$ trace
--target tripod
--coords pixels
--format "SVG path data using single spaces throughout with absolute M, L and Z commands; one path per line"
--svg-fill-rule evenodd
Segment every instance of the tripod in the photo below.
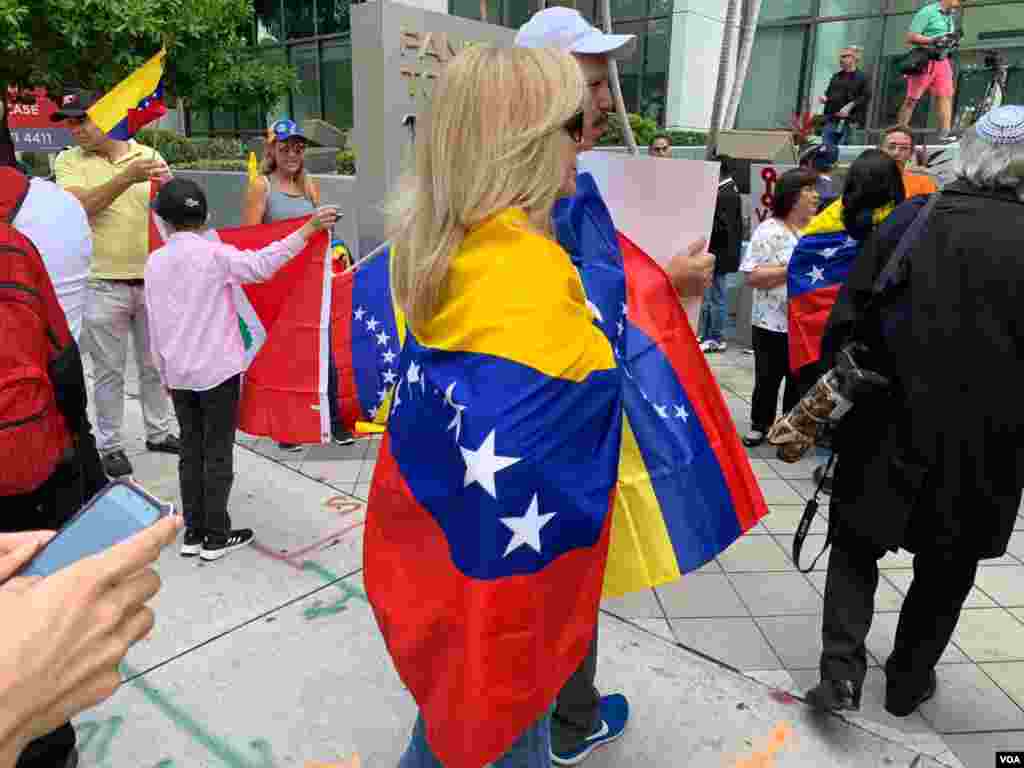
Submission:
M 1009 67 L 1009 62 L 1003 55 L 995 51 L 988 51 L 985 56 L 983 68 L 989 72 L 987 85 L 982 98 L 964 104 L 957 112 L 955 120 L 955 129 L 960 132 L 974 124 L 987 112 L 1002 105 L 1006 95 Z

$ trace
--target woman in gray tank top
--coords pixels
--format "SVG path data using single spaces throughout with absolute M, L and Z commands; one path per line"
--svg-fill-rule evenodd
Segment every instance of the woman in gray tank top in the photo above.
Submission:
M 305 171 L 303 158 L 308 141 L 294 121 L 285 119 L 275 122 L 269 132 L 262 165 L 262 175 L 248 185 L 243 207 L 242 224 L 248 226 L 310 215 L 320 203 L 320 187 Z M 345 445 L 354 442 L 353 436 L 341 427 L 337 404 L 337 372 L 332 353 L 329 361 L 328 394 L 332 432 L 335 443 Z M 279 442 L 280 449 L 299 452 L 303 446 Z
M 292 120 L 280 120 L 273 125 L 268 137 L 262 165 L 262 175 L 249 184 L 243 206 L 242 225 L 266 223 L 308 215 L 320 204 L 320 187 L 306 172 L 304 166 L 304 155 L 308 141 Z

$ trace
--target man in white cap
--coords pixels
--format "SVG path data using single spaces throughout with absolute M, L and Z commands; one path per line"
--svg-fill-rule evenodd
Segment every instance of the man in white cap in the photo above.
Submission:
M 597 310 L 598 323 L 614 345 L 617 341 L 611 330 L 625 305 L 624 281 L 615 282 L 614 275 L 621 274 L 621 261 L 612 220 L 589 173 L 578 176 L 576 196 L 559 202 L 553 215 L 556 234 L 578 268 L 589 298 Z M 609 83 L 609 58 L 629 58 L 636 46 L 635 35 L 607 35 L 588 23 L 577 10 L 555 6 L 535 14 L 518 32 L 514 44 L 528 48 L 554 47 L 574 53 L 583 71 L 589 90 L 581 133 L 576 137 L 579 153 L 593 148 L 608 126 L 608 116 L 614 108 Z M 551 720 L 551 761 L 557 765 L 575 765 L 583 761 L 593 750 L 622 736 L 629 716 L 628 701 L 620 694 L 602 696 L 595 687 L 597 640 L 596 631 L 587 657 L 559 693 Z M 680 297 L 701 297 L 713 278 L 714 257 L 705 252 L 706 241 L 699 241 L 675 256 L 666 269 Z

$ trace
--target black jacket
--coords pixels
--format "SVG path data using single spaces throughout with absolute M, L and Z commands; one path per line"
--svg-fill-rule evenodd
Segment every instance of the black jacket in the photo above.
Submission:
M 930 551 L 985 559 L 1005 555 L 1024 489 L 1024 409 L 1019 402 L 1019 388 L 1024 376 L 1024 319 L 1019 306 L 1020 285 L 1024 285 L 1024 264 L 1019 257 L 1024 241 L 1020 228 L 1006 225 L 1024 216 L 1024 209 L 1010 193 L 984 192 L 959 181 L 945 189 L 911 254 L 910 288 L 903 310 L 907 315 L 881 342 L 882 355 L 872 362 L 894 377 L 894 394 L 875 402 L 858 404 L 845 419 L 834 442 L 838 457 L 830 509 L 837 525 L 837 537 L 850 537 L 877 550 L 901 547 L 913 552 Z M 914 198 L 900 206 L 868 241 L 838 299 L 826 329 L 822 351 L 829 361 L 861 318 L 866 338 L 879 343 L 880 327 L 864 311 L 873 282 L 927 198 Z
M 715 275 L 734 273 L 739 269 L 743 225 L 741 196 L 737 185 L 733 178 L 729 177 L 720 182 L 716 204 L 713 226 L 708 250 L 716 257 L 715 268 Z
M 826 117 L 836 114 L 850 102 L 855 102 L 855 107 L 851 110 L 850 119 L 855 124 L 862 127 L 866 124 L 867 107 L 871 94 L 868 79 L 862 71 L 856 70 L 849 72 L 841 70 L 833 75 L 826 90 L 825 96 L 827 100 L 823 111 Z

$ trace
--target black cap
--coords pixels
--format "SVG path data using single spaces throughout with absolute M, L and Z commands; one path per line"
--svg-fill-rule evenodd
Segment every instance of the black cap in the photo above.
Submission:
M 51 121 L 57 122 L 72 118 L 81 118 L 86 116 L 87 110 L 99 100 L 99 96 L 95 92 L 83 90 L 75 90 L 67 93 L 62 96 L 59 109 L 51 115 Z
M 182 178 L 174 178 L 162 186 L 151 206 L 155 213 L 176 228 L 195 228 L 203 226 L 207 219 L 207 201 L 201 187 L 193 180 Z

